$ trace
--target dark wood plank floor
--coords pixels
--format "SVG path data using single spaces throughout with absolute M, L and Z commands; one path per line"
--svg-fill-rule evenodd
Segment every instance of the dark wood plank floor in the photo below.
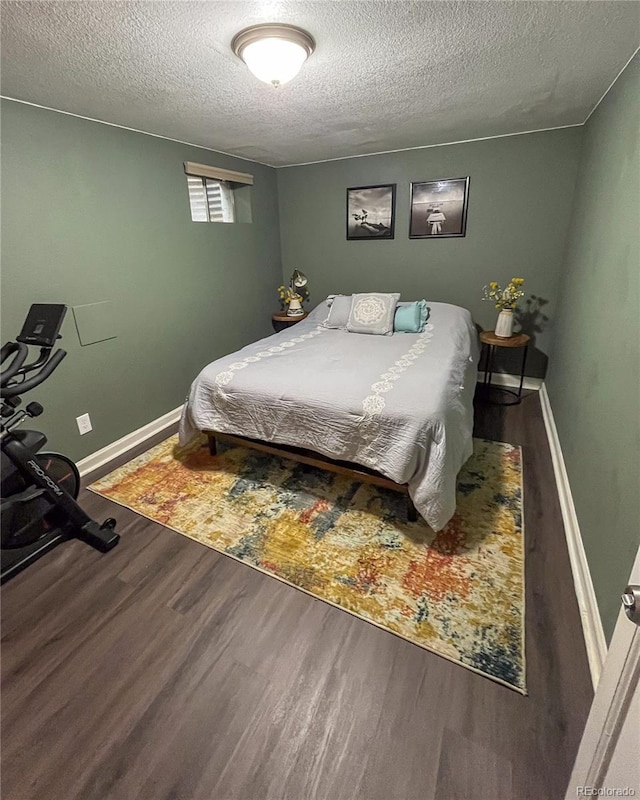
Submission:
M 436 800 L 553 800 L 562 798 L 590 704 L 592 692 L 549 453 L 537 393 L 529 393 L 519 407 L 477 407 L 476 436 L 523 445 L 525 485 L 528 698 L 466 670 L 85 491 L 82 502 L 95 517 L 116 516 L 123 539 L 117 549 L 103 556 L 76 541 L 60 547 L 2 588 L 2 787 L 5 800 Z

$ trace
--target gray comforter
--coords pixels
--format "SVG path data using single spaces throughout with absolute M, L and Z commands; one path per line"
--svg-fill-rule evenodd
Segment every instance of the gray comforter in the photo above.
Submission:
M 434 530 L 441 530 L 456 510 L 456 475 L 472 451 L 472 403 L 477 371 L 477 336 L 468 311 L 450 304 L 430 303 L 430 317 L 424 334 L 397 333 L 390 336 L 359 334 L 322 327 L 329 309 L 324 301 L 302 322 L 207 365 L 193 383 L 180 422 L 180 442 L 185 445 L 199 430 L 219 431 L 277 443 L 305 447 L 335 459 L 353 462 L 376 470 L 398 483 L 407 483 L 416 508 Z

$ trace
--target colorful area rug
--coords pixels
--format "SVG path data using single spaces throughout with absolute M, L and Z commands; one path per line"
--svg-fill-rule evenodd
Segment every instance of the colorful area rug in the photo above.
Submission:
M 290 584 L 424 648 L 526 694 L 524 647 L 524 558 L 522 512 L 521 450 L 511 445 L 474 439 L 474 453 L 459 475 L 457 513 L 443 531 L 435 534 L 423 520 L 408 523 L 406 496 L 324 471 L 239 447 L 219 447 L 219 454 L 212 458 L 202 440 L 180 450 L 174 436 L 93 484 L 90 489 L 178 532 Z

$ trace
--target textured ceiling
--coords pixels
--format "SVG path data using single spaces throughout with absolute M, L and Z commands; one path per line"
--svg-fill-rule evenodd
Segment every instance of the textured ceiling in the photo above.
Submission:
M 260 2 L 95 2 L 2 2 L 2 91 L 4 95 L 229 152 L 275 166 L 581 123 L 638 46 L 640 2 L 420 2 L 267 0 Z M 238 29 L 263 21 L 288 22 L 308 29 L 317 40 L 317 49 L 295 80 L 277 90 L 256 80 L 230 50 L 229 43 Z

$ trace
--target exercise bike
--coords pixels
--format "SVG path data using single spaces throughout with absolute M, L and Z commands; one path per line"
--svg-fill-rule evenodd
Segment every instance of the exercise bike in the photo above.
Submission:
M 116 520 L 109 518 L 101 525 L 89 517 L 76 502 L 80 487 L 80 476 L 74 461 L 61 454 L 40 452 L 47 441 L 45 434 L 32 430 L 16 430 L 26 419 L 38 417 L 44 410 L 38 402 L 30 402 L 23 410 L 18 410 L 22 395 L 38 386 L 49 377 L 67 355 L 64 349 L 53 350 L 67 309 L 63 304 L 33 304 L 17 340 L 1 346 L 0 365 L 11 358 L 7 367 L 0 370 L 0 439 L 1 461 L 0 504 L 1 583 L 5 582 L 59 544 L 72 538 L 78 538 L 101 552 L 107 552 L 117 545 L 120 536 L 114 531 Z M 40 347 L 40 354 L 33 362 L 27 363 L 30 345 Z

